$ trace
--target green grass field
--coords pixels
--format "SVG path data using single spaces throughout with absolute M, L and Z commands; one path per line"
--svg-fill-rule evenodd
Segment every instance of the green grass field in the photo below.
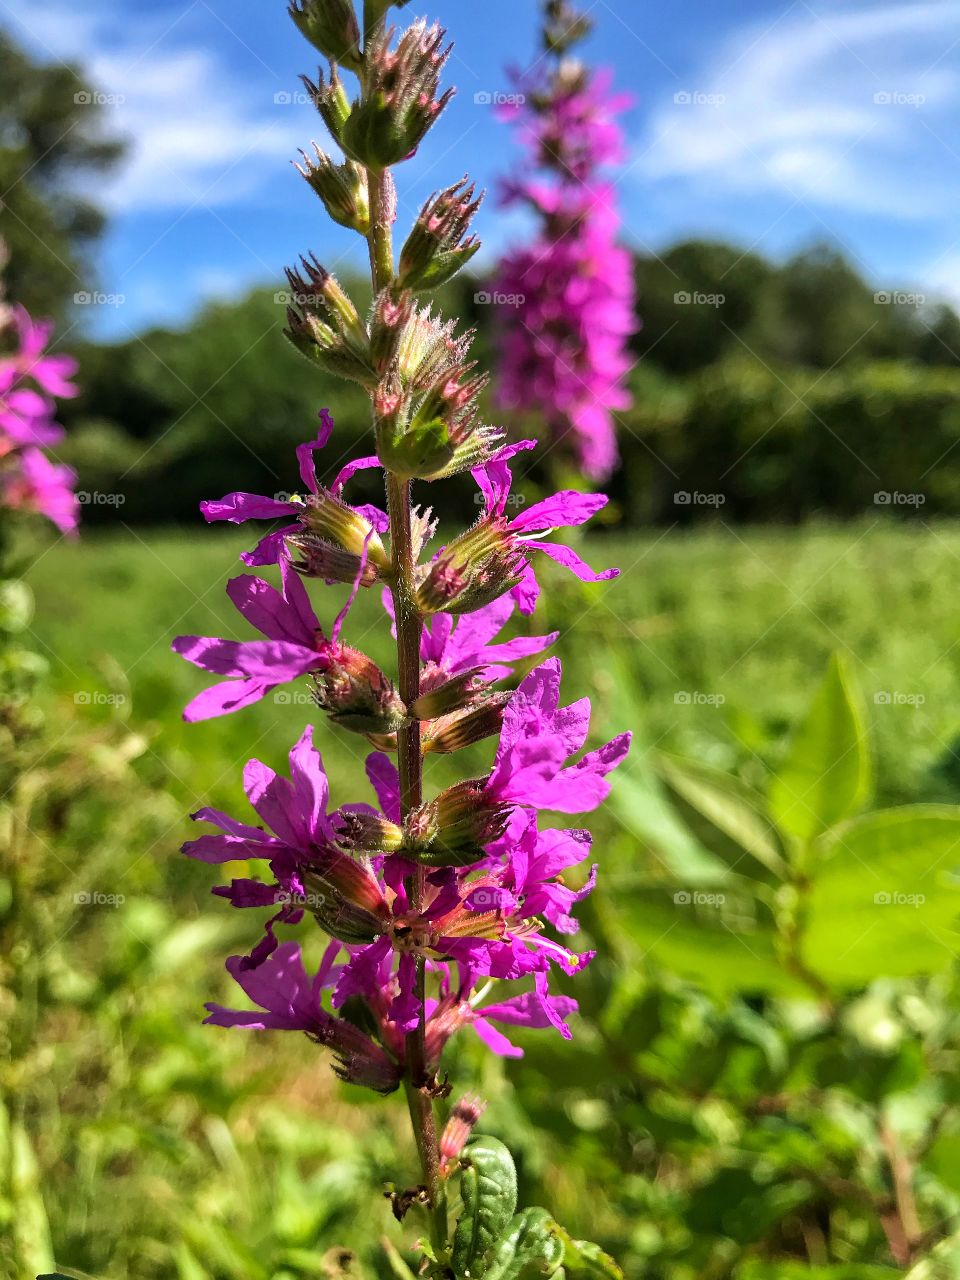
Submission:
M 586 546 L 591 563 L 622 566 L 619 581 L 584 587 L 548 565 L 550 583 L 535 623 L 562 632 L 556 650 L 571 669 L 570 689 L 587 685 L 598 699 L 598 732 L 622 725 L 614 681 L 626 674 L 641 708 L 640 738 L 728 766 L 773 750 L 809 698 L 833 649 L 849 653 L 860 678 L 876 743 L 879 793 L 889 798 L 954 797 L 960 787 L 960 606 L 952 584 L 960 578 L 960 527 L 875 523 L 794 530 L 712 530 L 597 539 Z M 269 703 L 217 722 L 183 727 L 177 709 L 203 686 L 203 676 L 169 652 L 171 638 L 183 632 L 243 637 L 250 633 L 223 593 L 227 576 L 244 569 L 235 558 L 250 538 L 202 530 L 194 535 L 137 531 L 63 544 L 40 556 L 28 576 L 38 601 L 33 633 L 51 663 L 58 696 L 89 698 L 79 709 L 93 719 L 118 713 L 102 695 L 123 695 L 119 713 L 149 734 L 159 767 L 169 769 L 174 792 L 220 794 L 235 787 L 230 765 L 248 751 L 279 758 L 308 716 L 309 708 Z M 351 623 L 350 636 L 389 668 L 389 648 L 372 593 L 361 600 Z M 334 776 L 354 776 L 339 735 L 328 762 Z M 336 610 L 320 589 L 315 600 L 321 620 Z
M 750 1257 L 817 1257 L 805 1234 L 835 1205 L 836 1258 L 888 1262 L 876 1214 L 865 1227 L 832 1190 L 820 1208 L 817 1178 L 882 1187 L 885 1165 L 858 1109 L 918 1080 L 921 1029 L 954 1026 L 956 997 L 945 978 L 901 996 L 883 982 L 856 1003 L 822 1050 L 792 1013 L 738 999 L 738 983 L 750 984 L 751 951 L 678 918 L 669 897 L 692 869 L 688 845 L 644 767 L 650 748 L 665 748 L 753 781 L 782 758 L 790 729 L 807 707 L 834 650 L 845 652 L 863 693 L 881 802 L 960 798 L 960 764 L 954 753 L 960 704 L 960 609 L 951 585 L 960 572 L 960 526 L 885 524 L 595 537 L 582 551 L 594 565 L 620 564 L 620 580 L 586 587 L 550 567 L 542 613 L 512 625 L 558 630 L 569 698 L 592 694 L 595 738 L 631 727 L 638 741 L 607 806 L 589 818 L 603 875 L 580 915 L 600 954 L 574 986 L 581 1008 L 571 1045 L 546 1032 L 519 1033 L 527 1060 L 507 1064 L 459 1037 L 445 1066 L 490 1100 L 486 1129 L 509 1140 L 520 1164 L 523 1197 L 551 1205 L 574 1233 L 594 1237 L 624 1261 L 628 1280 L 768 1280 L 774 1272 L 748 1270 Z M 34 950 L 36 978 L 22 1004 L 10 1075 L 13 1121 L 26 1129 L 15 1210 L 38 1270 L 73 1267 L 100 1280 L 345 1280 L 327 1251 L 342 1244 L 360 1254 L 354 1280 L 390 1276 L 377 1240 L 401 1240 L 381 1191 L 413 1164 L 401 1106 L 335 1083 L 319 1053 L 300 1037 L 250 1034 L 201 1027 L 204 1000 L 238 1000 L 222 969 L 225 955 L 249 947 L 259 924 L 209 894 L 224 872 L 179 856 L 192 809 L 211 803 L 248 818 L 239 778 L 243 761 L 255 754 L 277 768 L 315 709 L 288 694 L 207 724 L 183 725 L 179 711 L 205 680 L 168 648 L 177 633 L 248 635 L 222 590 L 249 538 L 220 531 L 148 533 L 140 529 L 41 548 L 27 576 L 38 603 L 29 634 L 51 666 L 41 697 L 47 725 L 27 769 L 23 806 L 14 805 L 15 861 L 32 888 L 22 927 Z M 334 804 L 369 798 L 362 772 L 365 741 L 333 732 L 317 722 Z M 390 668 L 390 639 L 377 598 L 368 592 L 351 617 L 347 637 Z M 796 1092 L 788 1117 L 751 1109 L 782 1088 Z M 867 1268 L 821 1272 L 825 1280 L 881 1280 L 897 1273 Z M 455 759 L 458 774 L 483 772 L 491 743 Z M 121 906 L 76 907 L 76 892 L 121 894 Z M 647 919 L 644 878 L 652 875 L 664 929 Z M 950 1040 L 932 1047 L 929 1067 L 950 1074 Z M 832 1083 L 839 1053 L 842 1085 L 823 1114 L 817 1090 Z M 314 593 L 320 619 L 332 619 L 341 595 Z M 921 1109 L 942 1096 L 924 1077 L 915 1089 Z M 451 775 L 444 759 L 429 762 L 429 789 Z M 874 1026 L 899 1028 L 899 1041 L 869 1040 Z M 710 1002 L 715 974 L 736 993 Z M 323 942 L 318 930 L 306 942 L 314 961 Z M 667 950 L 634 941 L 662 933 Z M 764 1206 L 737 1219 L 730 1205 Z M 791 1214 L 810 1199 L 809 1221 Z

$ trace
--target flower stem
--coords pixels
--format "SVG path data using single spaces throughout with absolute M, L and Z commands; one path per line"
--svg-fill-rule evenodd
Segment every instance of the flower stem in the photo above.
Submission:
M 423 620 L 416 605 L 411 492 L 411 482 L 386 471 L 386 488 L 390 531 L 397 638 L 398 692 L 408 707 L 418 698 L 420 690 L 420 648 Z M 416 997 L 419 1008 L 418 1026 L 407 1036 L 407 1076 L 405 1088 L 412 1125 L 430 1205 L 430 1238 L 435 1252 L 442 1254 L 447 1248 L 447 1213 L 445 1188 L 440 1172 L 440 1154 L 433 1100 L 426 1088 L 428 1081 L 425 1045 L 425 959 L 416 957 Z M 369 250 L 374 295 L 394 282 L 394 265 L 389 172 L 367 169 L 370 215 Z M 412 717 L 397 732 L 402 817 L 422 803 L 422 750 L 420 722 Z M 425 886 L 425 870 L 419 866 L 407 884 L 412 909 L 422 908 Z M 371 5 L 365 5 L 365 30 L 367 42 L 383 35 L 384 18 L 371 19 Z

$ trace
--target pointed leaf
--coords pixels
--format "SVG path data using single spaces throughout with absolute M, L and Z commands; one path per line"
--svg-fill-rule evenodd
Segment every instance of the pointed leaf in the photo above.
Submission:
M 461 1186 L 463 1210 L 454 1233 L 451 1261 L 456 1276 L 466 1277 L 484 1275 L 478 1264 L 487 1252 L 498 1242 L 510 1223 L 516 1210 L 517 1192 L 516 1171 L 512 1156 L 506 1146 L 495 1137 L 481 1136 L 469 1143 L 465 1150 Z
M 563 1228 L 556 1225 L 554 1230 L 564 1246 L 563 1261 L 564 1272 L 573 1280 L 624 1280 L 623 1273 L 616 1261 L 596 1244 L 588 1241 L 573 1239 Z
M 853 814 L 864 802 L 870 790 L 870 771 L 863 718 L 855 686 L 846 664 L 839 654 L 833 656 L 825 678 L 805 719 L 797 729 L 784 762 L 770 786 L 770 807 L 772 815 L 784 832 L 806 841 Z
M 955 928 L 960 906 L 960 807 L 941 805 L 916 805 L 882 811 L 849 822 L 818 842 L 818 860 L 809 902 L 803 954 L 810 969 L 832 982 L 857 984 L 881 977 L 910 976 L 940 971 L 954 963 L 960 944 Z
M 532 1207 L 514 1216 L 507 1231 L 484 1261 L 485 1267 L 481 1274 L 484 1280 L 532 1280 L 537 1277 L 553 1276 L 564 1261 L 564 1245 L 558 1233 L 558 1226 L 544 1208 Z
M 752 856 L 768 870 L 782 880 L 788 875 L 788 868 L 782 857 L 770 825 L 751 802 L 748 791 L 727 774 L 696 762 L 660 754 L 656 762 L 659 773 L 667 784 L 680 798 L 726 837 Z

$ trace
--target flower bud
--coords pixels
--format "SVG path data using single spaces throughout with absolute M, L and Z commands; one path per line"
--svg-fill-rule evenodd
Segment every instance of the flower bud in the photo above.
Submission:
M 352 0 L 292 0 L 288 12 L 303 36 L 327 57 L 357 71 L 362 65 L 360 46 L 360 33 Z
M 309 531 L 305 530 L 287 536 L 287 545 L 293 552 L 298 552 L 301 558 L 295 562 L 295 568 L 305 577 L 322 579 L 329 584 L 336 583 L 352 584 L 358 581 L 360 586 L 370 587 L 380 578 L 378 567 L 368 558 L 365 563 L 361 557 L 338 546 Z
M 318 72 L 318 80 L 316 85 L 305 76 L 300 77 L 304 87 L 325 123 L 332 137 L 339 143 L 346 122 L 350 115 L 351 107 L 349 98 L 337 73 L 336 67 L 331 63 L 329 83 L 325 82 L 322 72 Z
M 417 604 L 422 613 L 449 612 L 458 614 L 474 611 L 498 598 L 520 581 L 525 562 L 524 554 L 501 517 L 485 516 L 445 547 L 430 564 L 427 573 L 417 590 Z
M 426 723 L 423 729 L 423 749 L 425 753 L 448 754 L 462 749 L 499 732 L 502 726 L 503 713 L 511 695 L 506 692 L 485 695 L 483 702 L 479 705 L 439 717 Z
M 481 668 L 474 668 L 456 676 L 423 694 L 409 707 L 410 714 L 421 721 L 431 720 L 474 705 L 489 685 L 480 678 Z
M 392 1093 L 398 1086 L 402 1076 L 401 1067 L 388 1053 L 361 1030 L 342 1017 L 328 1019 L 314 1032 L 308 1033 L 314 1042 L 331 1050 L 336 1060 L 333 1069 L 336 1075 L 345 1082 L 362 1086 L 383 1094 Z
M 389 679 L 371 659 L 358 650 L 338 644 L 325 670 L 313 677 L 316 702 L 339 726 L 352 731 L 367 734 L 393 734 L 406 721 L 406 708 Z
M 412 296 L 408 291 L 396 292 L 392 287 L 382 291 L 375 300 L 372 314 L 370 330 L 370 347 L 373 366 L 380 375 L 386 374 L 396 363 L 402 340 L 414 313 L 414 304 Z
M 367 95 L 353 103 L 349 116 L 337 138 L 346 153 L 369 168 L 379 171 L 403 160 L 415 150 L 452 95 L 453 90 L 448 90 L 438 99 L 439 76 L 451 50 L 441 48 L 445 33 L 436 23 L 429 27 L 423 20 L 419 20 L 402 34 L 395 49 L 390 49 L 387 37 L 369 46 L 365 56 Z
M 464 781 L 454 785 L 429 802 L 412 811 L 406 821 L 404 829 L 404 853 L 411 859 L 429 866 L 468 866 L 485 857 L 485 846 L 498 840 L 502 835 L 511 811 L 511 805 L 490 802 L 485 795 L 485 779 Z
M 311 158 L 302 150 L 303 165 L 294 165 L 323 202 L 328 215 L 339 224 L 366 236 L 370 227 L 370 219 L 367 184 L 364 171 L 357 163 L 349 159 L 339 165 L 314 143 L 315 156 Z
M 354 305 L 337 281 L 312 255 L 310 260 L 301 258 L 305 275 L 291 269 L 285 270 L 292 296 L 287 311 L 288 328 L 284 333 L 299 351 L 326 370 L 370 388 L 376 381 L 370 362 L 369 341 L 366 330 Z
M 403 847 L 404 832 L 400 827 L 378 814 L 359 812 L 351 810 L 341 810 L 335 821 L 337 843 L 344 851 L 355 854 L 395 853 Z
M 402 249 L 399 262 L 399 282 L 402 287 L 420 291 L 436 288 L 450 280 L 480 249 L 480 240 L 465 234 L 482 201 L 482 196 L 475 198 L 475 187 L 466 176 L 457 183 L 430 198 L 424 206 Z
M 452 1108 L 440 1138 L 441 1173 L 445 1178 L 455 1168 L 470 1136 L 473 1129 L 486 1109 L 486 1102 L 476 1094 L 465 1094 Z
M 359 558 L 364 556 L 379 568 L 387 568 L 389 560 L 380 537 L 369 520 L 358 511 L 327 490 L 321 490 L 316 494 L 307 496 L 301 520 L 309 532 Z
M 322 928 L 332 937 L 349 944 L 358 945 L 371 942 L 383 933 L 389 922 L 390 910 L 379 884 L 368 863 L 336 851 L 328 851 L 319 862 L 303 872 L 302 878 L 306 894 L 306 905 Z

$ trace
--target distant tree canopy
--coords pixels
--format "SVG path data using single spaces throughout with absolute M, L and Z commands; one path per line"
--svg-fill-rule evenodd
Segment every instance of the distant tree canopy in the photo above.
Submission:
M 914 302 L 914 296 L 891 289 L 877 292 L 833 245 L 816 244 L 778 267 L 754 253 L 727 244 L 687 240 L 658 255 L 638 259 L 636 273 L 642 326 L 635 343 L 636 352 L 671 374 L 688 374 L 734 352 L 751 353 L 764 360 L 824 369 L 874 359 L 909 359 L 932 365 L 960 365 L 960 319 L 948 306 Z
M 77 290 L 91 287 L 86 252 L 104 226 L 104 215 L 86 193 L 90 176 L 103 174 L 121 157 L 125 143 L 110 134 L 105 122 L 106 109 L 101 97 L 76 67 L 34 62 L 5 32 L 0 32 L 0 183 L 0 236 L 7 245 L 10 259 L 4 273 L 7 294 L 38 315 L 60 315 Z
M 922 304 L 894 292 L 878 295 L 834 248 L 819 245 L 779 265 L 727 244 L 690 241 L 636 262 L 641 326 L 634 340 L 637 362 L 631 374 L 634 407 L 620 416 L 623 468 L 610 487 L 620 519 L 628 523 L 701 519 L 710 508 L 676 505 L 676 491 L 723 492 L 723 518 L 798 520 L 819 511 L 845 517 L 873 510 L 873 493 L 882 489 L 925 493 L 925 512 L 960 513 L 960 447 L 960 321 L 950 307 Z M 345 454 L 372 451 L 367 401 L 359 390 L 328 378 L 303 360 L 283 338 L 284 307 L 269 287 L 237 303 L 207 306 L 185 331 L 152 330 L 119 345 L 91 345 L 82 351 L 82 396 L 64 408 L 71 431 L 70 455 L 87 490 L 124 493 L 123 519 L 129 522 L 193 521 L 199 499 L 237 489 L 273 494 L 298 485 L 292 448 L 313 433 L 318 408 L 329 405 L 338 423 L 334 446 L 320 460 L 331 475 Z M 497 311 L 476 301 L 483 285 L 464 274 L 447 286 L 440 309 L 479 329 L 475 353 L 484 369 L 492 363 Z M 343 280 L 361 308 L 369 303 L 369 285 L 361 279 Z M 375 497 L 376 477 L 370 472 L 352 482 L 368 501 Z M 88 520 L 116 519 L 115 506 L 90 503 Z M 469 476 L 451 501 L 472 502 Z M 506 423 L 513 433 L 536 430 L 536 422 Z M 550 484 L 534 467 L 527 483 Z M 435 495 L 424 485 L 421 500 L 429 504 Z

